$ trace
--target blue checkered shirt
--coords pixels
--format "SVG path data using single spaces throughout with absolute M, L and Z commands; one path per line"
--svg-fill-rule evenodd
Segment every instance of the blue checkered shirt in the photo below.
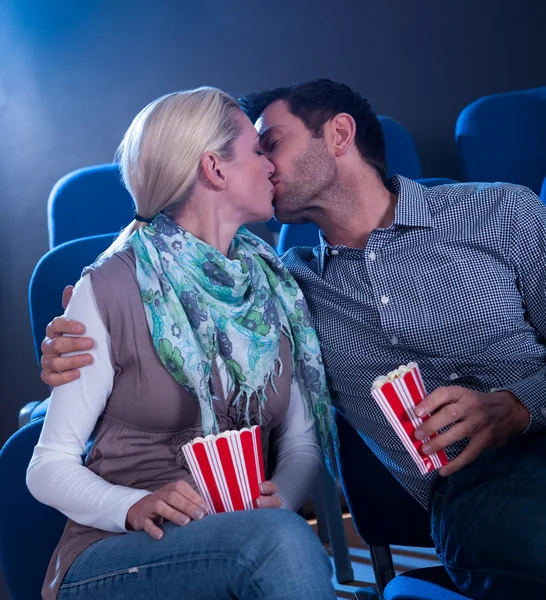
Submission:
M 334 406 L 345 416 L 380 460 L 401 483 L 425 508 L 436 472 L 423 477 L 369 393 L 374 378 L 413 360 L 419 364 L 428 392 L 440 386 L 457 385 L 485 392 L 510 389 L 527 407 L 532 417 L 528 431 L 546 428 L 546 208 L 528 188 L 507 184 L 456 184 L 428 188 L 398 175 L 387 182 L 389 190 L 399 195 L 392 226 L 373 230 L 364 249 L 330 245 L 321 237 L 317 248 L 299 247 L 288 250 L 283 259 L 304 292 L 320 340 Z M 464 440 L 447 448 L 448 458 L 453 459 L 466 446 Z

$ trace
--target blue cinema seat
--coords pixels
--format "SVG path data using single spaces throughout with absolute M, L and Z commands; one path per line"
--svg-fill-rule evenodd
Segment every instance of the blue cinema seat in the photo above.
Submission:
M 465 181 L 504 182 L 525 185 L 538 194 L 546 171 L 546 86 L 538 88 L 491 95 L 478 99 L 463 109 L 458 118 L 455 135 Z

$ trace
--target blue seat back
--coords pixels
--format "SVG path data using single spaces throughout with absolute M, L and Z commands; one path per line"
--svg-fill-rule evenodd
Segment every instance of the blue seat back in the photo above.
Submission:
M 106 233 L 119 231 L 133 220 L 134 204 L 131 196 L 121 182 L 118 164 L 105 164 L 79 169 L 64 176 L 53 188 L 48 201 L 48 224 L 50 249 L 68 241 Z
M 506 182 L 525 185 L 538 194 L 546 171 L 546 86 L 540 88 L 492 95 L 477 100 L 466 107 L 459 115 L 456 126 L 456 140 L 465 181 Z
M 432 547 L 433 543 L 430 534 L 430 518 L 428 514 L 414 498 L 410 496 L 373 453 L 365 442 L 340 413 L 336 411 L 336 421 L 339 439 L 338 467 L 341 481 L 356 530 L 362 539 L 369 545 L 387 546 L 392 544 L 406 546 Z
M 41 355 L 40 344 L 44 337 L 47 324 L 56 316 L 62 314 L 63 310 L 61 302 L 63 289 L 68 285 L 74 285 L 79 280 L 83 269 L 94 262 L 97 257 L 110 246 L 116 235 L 111 233 L 72 241 L 64 243 L 54 248 L 42 257 L 36 266 L 32 275 L 29 288 L 29 306 L 33 336 L 38 361 Z
M 414 142 L 408 130 L 399 122 L 391 117 L 383 116 L 377 116 L 382 126 L 385 138 L 386 150 L 386 158 L 388 177 L 398 174 L 411 179 L 418 179 L 422 177 L 422 169 Z
M 61 536 L 67 518 L 54 509 L 40 503 L 32 497 L 26 486 L 26 471 L 42 428 L 43 418 L 31 422 L 14 434 L 5 444 L 0 452 L 0 479 L 2 491 L 0 500 L 0 563 L 12 600 L 39 600 L 41 596 L 40 592 L 51 556 Z

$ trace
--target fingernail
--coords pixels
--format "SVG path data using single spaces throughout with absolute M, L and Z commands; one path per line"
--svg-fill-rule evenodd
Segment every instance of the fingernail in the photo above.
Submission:
M 200 510 L 195 510 L 193 513 L 193 515 L 194 519 L 199 520 L 203 518 L 205 513 Z
M 159 532 L 155 534 L 156 539 L 161 540 L 163 536 L 163 532 Z
M 424 416 L 425 412 L 424 408 L 420 406 L 417 406 L 415 409 L 415 413 L 420 417 Z
M 208 510 L 208 506 L 204 503 L 199 503 L 198 506 L 205 512 L 209 511 Z
M 88 341 L 83 342 L 83 348 L 85 349 L 89 349 L 93 348 L 94 343 L 92 340 L 88 340 Z
M 430 454 L 430 447 L 426 445 L 425 444 L 422 448 L 422 451 L 426 454 Z
M 185 516 L 182 517 L 181 516 L 179 520 L 181 524 L 182 525 L 186 525 L 188 524 L 190 520 L 189 517 Z
M 421 430 L 417 429 L 415 432 L 415 436 L 417 440 L 422 440 L 423 438 L 423 432 Z
M 92 363 L 92 358 L 91 356 L 87 356 L 85 357 L 84 357 L 82 362 L 87 365 Z
M 262 502 L 259 498 L 257 499 L 256 499 L 255 503 L 256 507 L 260 507 L 262 506 Z

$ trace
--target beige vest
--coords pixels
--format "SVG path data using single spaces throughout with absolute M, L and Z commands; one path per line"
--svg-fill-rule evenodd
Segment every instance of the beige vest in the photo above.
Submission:
M 166 370 L 156 351 L 149 331 L 136 277 L 134 253 L 130 250 L 124 250 L 111 257 L 91 271 L 92 285 L 101 316 L 110 335 L 112 361 L 115 373 L 112 392 L 92 435 L 93 443 L 84 465 L 111 484 L 154 491 L 171 482 L 184 479 L 196 488 L 180 448 L 183 444 L 202 434 L 199 404 L 188 395 Z M 54 600 L 66 573 L 78 555 L 95 542 L 116 534 L 77 524 L 69 519 L 50 562 L 42 591 L 43 600 Z M 288 409 L 292 371 L 290 342 L 283 334 L 279 354 L 284 367 L 281 375 L 275 378 L 276 392 L 268 385 L 266 407 L 262 414 L 262 434 L 265 458 L 267 456 L 269 432 L 281 423 Z M 231 403 L 237 390 L 228 398 L 224 397 L 218 370 L 213 364 L 214 387 L 220 401 L 216 403 L 216 413 L 221 430 L 238 429 L 246 425 L 237 416 L 238 411 Z M 251 424 L 259 424 L 257 400 L 254 396 L 250 401 Z

